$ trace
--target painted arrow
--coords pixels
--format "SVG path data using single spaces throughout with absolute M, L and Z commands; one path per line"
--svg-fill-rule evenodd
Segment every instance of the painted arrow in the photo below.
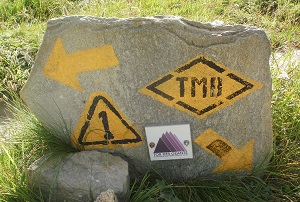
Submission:
M 239 149 L 237 148 L 228 141 L 213 130 L 209 129 L 202 134 L 197 138 L 195 140 L 196 143 L 201 146 L 204 150 L 220 159 L 222 162 L 218 167 L 213 170 L 213 173 L 220 172 L 238 172 L 248 170 L 252 170 L 253 151 L 254 141 L 253 139 L 249 141 L 246 145 Z
M 115 54 L 112 45 L 105 45 L 100 47 L 88 49 L 80 50 L 70 54 L 66 53 L 65 49 L 62 42 L 60 38 L 58 38 L 47 61 L 43 70 L 43 75 L 48 77 L 61 83 L 77 90 L 82 91 L 82 88 L 78 79 L 77 75 L 84 72 L 102 69 L 118 65 L 119 63 L 118 59 Z

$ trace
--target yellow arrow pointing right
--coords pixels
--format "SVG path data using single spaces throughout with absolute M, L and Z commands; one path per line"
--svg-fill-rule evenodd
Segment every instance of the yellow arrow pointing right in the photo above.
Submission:
M 202 134 L 197 138 L 194 141 L 204 149 L 204 150 L 220 159 L 222 162 L 218 167 L 213 170 L 213 173 L 220 172 L 238 172 L 248 170 L 252 170 L 253 151 L 254 141 L 253 139 L 249 141 L 246 145 L 239 149 L 237 148 L 228 141 L 213 130 L 209 129 Z

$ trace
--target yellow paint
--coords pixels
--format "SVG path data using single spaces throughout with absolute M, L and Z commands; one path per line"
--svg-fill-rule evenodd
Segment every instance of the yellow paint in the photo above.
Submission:
M 139 92 L 150 96 L 168 106 L 177 108 L 177 109 L 193 115 L 201 119 L 223 108 L 232 104 L 237 100 L 242 98 L 252 92 L 263 87 L 261 83 L 255 81 L 229 69 L 221 64 L 214 62 L 213 63 L 217 65 L 225 71 L 219 72 L 205 64 L 200 62 L 193 65 L 189 68 L 183 71 L 179 72 L 181 68 L 192 63 L 199 58 L 204 58 L 204 60 L 211 61 L 210 59 L 201 55 L 182 65 L 173 71 L 148 84 L 146 87 L 142 88 Z M 253 87 L 241 93 L 238 93 L 246 86 L 241 83 L 233 79 L 228 75 L 233 74 L 247 82 L 251 83 Z M 175 99 L 168 99 L 161 95 L 148 89 L 150 88 L 148 87 L 156 83 L 160 83 L 154 88 Z M 214 90 L 211 90 L 212 84 L 218 85 L 218 79 L 221 79 L 222 87 L 221 95 L 218 95 L 218 90 L 216 85 Z M 207 87 L 206 97 L 204 97 L 203 84 L 199 81 L 205 77 L 207 83 L 206 87 Z M 197 78 L 200 85 L 194 82 L 194 96 L 193 93 L 193 79 Z M 184 93 L 180 92 L 180 88 L 181 82 L 184 84 Z M 227 97 L 235 93 L 239 94 L 235 97 L 230 99 Z M 183 102 L 191 107 L 184 107 L 178 102 Z M 173 77 L 164 82 L 162 82 L 166 76 Z M 215 82 L 211 82 L 211 78 L 216 78 Z M 185 81 L 179 81 L 185 77 Z M 216 107 L 210 108 L 208 107 L 216 105 Z M 202 111 L 206 109 L 206 113 Z
M 58 38 L 48 59 L 45 64 L 43 71 L 43 75 L 55 80 L 63 84 L 73 88 L 82 92 L 82 88 L 78 79 L 77 74 L 89 71 L 107 68 L 118 65 L 119 62 L 114 52 L 112 45 L 107 45 L 95 48 L 87 49 L 83 50 L 79 50 L 73 53 L 67 54 L 60 38 Z
M 83 149 L 102 148 L 131 147 L 141 145 L 142 141 L 142 137 L 140 134 L 115 104 L 109 96 L 102 92 L 96 92 L 91 94 L 86 103 L 86 105 L 74 130 L 72 137 L 72 142 L 78 147 Z M 108 130 L 113 137 L 108 138 L 107 132 Z M 85 125 L 89 126 L 84 130 Z
M 219 172 L 236 172 L 248 170 L 252 170 L 253 153 L 254 139 L 250 140 L 246 145 L 239 149 L 232 145 L 229 141 L 222 137 L 212 129 L 208 129 L 202 134 L 197 138 L 194 141 L 199 145 L 206 151 L 211 154 L 220 159 L 222 162 L 218 167 L 213 170 L 214 173 Z M 224 147 L 217 145 L 214 150 L 208 148 L 211 144 L 218 141 L 225 143 L 226 147 Z M 225 149 L 231 148 L 228 152 L 223 150 Z

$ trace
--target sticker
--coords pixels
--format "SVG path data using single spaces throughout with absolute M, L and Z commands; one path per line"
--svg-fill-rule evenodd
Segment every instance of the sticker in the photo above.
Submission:
M 58 38 L 52 50 L 43 70 L 43 75 L 54 80 L 82 92 L 82 88 L 78 79 L 77 76 L 80 73 L 101 69 L 107 68 L 118 65 L 119 63 L 118 59 L 115 54 L 112 45 L 106 45 L 95 48 L 86 49 L 77 51 L 73 53 L 67 53 L 60 38 Z
M 85 149 L 94 148 L 104 148 L 127 147 L 138 146 L 142 144 L 142 139 L 140 134 L 121 112 L 108 95 L 107 95 L 102 92 L 98 92 L 91 94 L 86 103 L 86 105 L 82 113 L 75 129 L 72 136 L 72 140 L 80 147 L 84 147 Z
M 140 90 L 140 92 L 153 98 L 161 102 L 166 105 L 193 115 L 201 119 L 223 108 L 232 104 L 237 100 L 258 89 L 262 88 L 262 84 L 233 71 L 226 67 L 216 62 L 214 62 L 204 56 L 201 55 L 196 58 L 179 67 L 175 70 L 152 82 Z
M 212 173 L 221 172 L 236 172 L 248 170 L 252 170 L 253 151 L 254 141 L 253 139 L 249 141 L 246 145 L 239 149 L 232 145 L 229 141 L 222 137 L 212 129 L 208 129 L 202 134 L 197 138 L 196 138 L 194 142 L 201 146 L 204 150 L 218 158 L 222 161 L 221 165 L 214 169 Z
M 147 139 L 149 152 L 151 161 L 165 160 L 184 159 L 188 159 L 193 158 L 192 145 L 190 144 L 191 140 L 190 125 L 186 123 L 185 124 L 165 125 L 154 125 L 146 126 L 145 128 Z

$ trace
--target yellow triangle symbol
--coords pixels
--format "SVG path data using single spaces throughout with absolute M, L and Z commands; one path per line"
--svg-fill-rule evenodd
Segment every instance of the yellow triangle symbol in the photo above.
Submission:
M 173 107 L 193 115 L 199 118 L 203 118 L 212 113 L 232 104 L 237 100 L 242 98 L 252 92 L 259 89 L 263 86 L 262 84 L 233 71 L 228 68 L 201 55 L 182 65 L 173 71 L 152 82 L 140 90 L 140 92 L 152 97 L 168 106 Z
M 92 94 L 91 94 L 87 101 L 86 105 L 83 111 L 72 135 L 72 139 L 75 144 L 80 147 L 84 147 L 84 149 L 93 148 L 113 148 L 122 146 L 129 147 L 141 145 L 142 141 L 141 135 L 137 131 L 130 123 L 113 102 L 110 97 L 102 92 L 97 92 Z

